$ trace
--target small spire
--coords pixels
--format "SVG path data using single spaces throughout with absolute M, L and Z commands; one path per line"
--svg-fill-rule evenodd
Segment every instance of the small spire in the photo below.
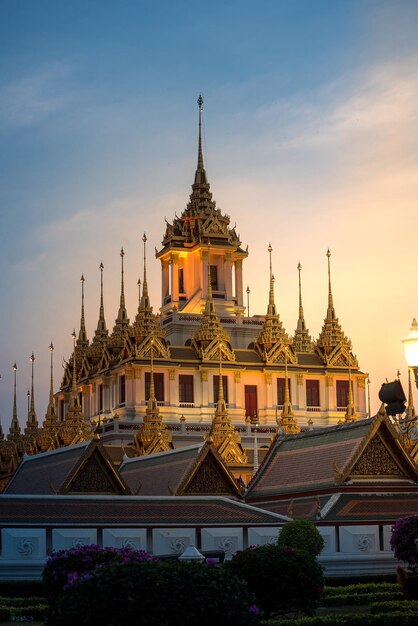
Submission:
M 287 366 L 287 349 L 285 355 L 285 373 L 284 396 L 283 407 L 281 417 L 281 424 L 282 430 L 284 434 L 294 434 L 300 432 L 300 428 L 298 427 L 297 422 L 294 416 L 292 405 L 290 400 L 289 385 L 288 373 Z
M 99 317 L 96 330 L 94 335 L 93 342 L 95 346 L 93 349 L 96 350 L 100 346 L 101 351 L 102 344 L 107 341 L 108 335 L 108 331 L 106 325 L 104 313 L 103 292 L 103 274 L 104 266 L 102 261 L 99 266 L 100 274 L 100 298 Z
M 154 376 L 153 357 L 154 341 L 155 340 L 151 339 L 150 362 L 150 388 L 148 404 L 148 409 L 155 409 L 158 411 L 158 407 L 155 395 Z
M 80 278 L 81 286 L 81 314 L 80 329 L 77 344 L 79 346 L 87 347 L 89 342 L 88 341 L 85 323 L 84 302 L 84 285 L 85 279 L 83 273 Z
M 143 305 L 144 306 L 149 306 L 149 303 L 147 279 L 146 266 L 146 246 L 147 238 L 145 233 L 144 233 L 142 238 L 143 244 L 143 256 L 144 260 L 143 279 L 143 291 L 141 303 L 142 301 Z
M 246 289 L 247 299 L 247 316 L 249 319 L 250 315 L 250 289 L 248 284 Z
M 258 426 L 258 422 L 255 422 L 254 427 L 254 446 L 253 467 L 253 474 L 254 476 L 257 472 L 259 468 L 258 447 L 257 432 Z
M 328 261 L 328 302 L 327 319 L 334 319 L 335 317 L 335 312 L 333 303 L 333 299 L 331 281 L 331 275 L 330 260 L 331 254 L 329 248 L 328 249 L 326 254 Z
M 299 281 L 299 315 L 296 329 L 293 340 L 293 348 L 295 352 L 313 352 L 314 348 L 314 344 L 313 343 L 305 322 L 302 302 L 301 273 L 302 267 L 300 261 L 297 265 Z
M 120 306 L 118 316 L 118 320 L 127 320 L 127 313 L 125 304 L 124 283 L 124 256 L 125 254 L 122 246 L 120 253 L 121 261 L 121 287 L 120 302 Z
M 15 362 L 13 366 L 14 376 L 14 390 L 13 411 L 12 418 L 10 427 L 9 432 L 10 434 L 8 438 L 13 438 L 13 435 L 20 435 L 21 431 L 17 415 L 16 387 L 17 373 L 17 366 Z
M 54 347 L 52 341 L 49 346 L 50 354 L 50 382 L 49 401 L 47 409 L 47 412 L 45 417 L 46 421 L 53 421 L 57 420 L 57 416 L 55 408 L 54 398 L 53 391 L 53 355 Z
M 197 101 L 199 109 L 199 127 L 198 150 L 198 163 L 197 168 L 202 171 L 204 167 L 203 163 L 202 140 L 202 121 L 203 103 L 203 99 L 201 94 L 200 94 Z
M 411 379 L 411 371 L 409 367 L 408 369 L 408 403 L 406 411 L 405 419 L 413 419 L 415 416 L 415 410 L 413 400 L 412 386 Z
M 99 321 L 97 329 L 101 331 L 106 331 L 106 325 L 104 315 L 103 291 L 103 273 L 104 267 L 103 262 L 101 262 L 99 267 L 101 275 L 101 285 L 100 306 Z
M 31 365 L 31 384 L 30 403 L 30 407 L 28 412 L 27 427 L 25 431 L 28 435 L 32 431 L 38 429 L 38 423 L 35 410 L 34 397 L 34 367 L 35 357 L 33 351 L 30 357 Z
M 71 396 L 69 409 L 69 413 L 73 414 L 77 414 L 81 412 L 78 396 L 77 385 L 76 360 L 76 353 L 75 349 L 76 337 L 75 328 L 72 333 L 73 343 L 73 362 L 72 379 Z
M 351 372 L 351 367 L 349 367 L 349 384 L 348 391 L 347 406 L 345 414 L 345 421 L 348 422 L 354 421 L 357 419 L 357 415 L 355 409 L 353 395 L 352 381 Z
M 223 381 L 222 368 L 222 352 L 219 348 L 219 381 L 218 398 L 216 414 L 219 415 L 225 415 L 227 411 L 226 404 L 224 397 Z
M 140 305 L 141 301 L 141 281 L 139 277 L 137 282 L 138 290 L 138 306 Z
M 274 299 L 274 283 L 275 279 L 272 270 L 272 247 L 270 242 L 268 247 L 269 257 L 270 278 L 269 282 L 270 284 L 269 293 L 269 302 L 267 314 L 271 316 L 276 315 L 276 309 Z
M 302 267 L 300 261 L 299 262 L 297 268 L 298 269 L 299 285 L 299 320 L 304 320 L 304 315 L 302 301 L 301 280 L 301 273 Z

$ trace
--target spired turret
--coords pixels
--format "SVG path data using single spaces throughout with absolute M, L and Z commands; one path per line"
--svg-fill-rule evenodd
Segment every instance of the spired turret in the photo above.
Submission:
M 276 309 L 274 297 L 274 284 L 275 280 L 272 270 L 272 261 L 271 259 L 272 247 L 270 243 L 268 249 L 270 261 L 270 278 L 269 301 L 267 311 L 262 329 L 255 343 L 255 348 L 263 361 L 267 364 L 291 362 L 289 363 L 297 363 L 292 347 L 292 342 L 285 330 Z
M 219 210 L 213 200 L 203 160 L 202 143 L 202 122 L 203 100 L 200 95 L 198 101 L 199 113 L 198 158 L 192 191 L 187 205 L 180 217 L 176 216 L 172 223 L 166 222 L 166 229 L 162 243 L 163 247 L 155 256 L 161 260 L 162 274 L 162 299 L 161 312 L 164 317 L 177 310 L 187 313 L 200 314 L 207 300 L 209 281 L 211 284 L 213 297 L 218 313 L 223 316 L 244 315 L 242 279 L 242 262 L 249 254 L 242 249 L 240 239 L 234 228 L 230 228 L 230 217 Z M 209 253 L 208 246 L 210 241 L 212 245 Z M 209 273 L 210 279 L 206 280 Z
M 352 348 L 351 341 L 347 338 L 343 332 L 335 311 L 331 283 L 331 277 L 330 260 L 331 254 L 328 248 L 327 252 L 328 266 L 328 302 L 327 313 L 322 330 L 316 344 L 320 356 L 326 365 L 341 366 L 358 368 L 358 361 L 352 353 Z

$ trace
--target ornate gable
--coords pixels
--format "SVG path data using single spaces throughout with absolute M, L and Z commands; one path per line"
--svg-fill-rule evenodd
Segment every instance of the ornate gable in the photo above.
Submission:
M 380 436 L 377 433 L 371 440 L 350 472 L 350 476 L 378 476 L 380 477 L 405 476 L 405 473 L 395 455 L 390 452 Z
M 234 479 L 225 466 L 212 445 L 208 443 L 202 450 L 197 458 L 193 467 L 183 479 L 177 490 L 176 495 L 217 495 L 240 496 L 239 490 Z
M 148 335 L 142 340 L 140 344 L 136 346 L 135 353 L 136 358 L 146 358 L 151 356 L 151 349 L 155 358 L 170 359 L 170 352 L 163 339 L 157 335 L 152 333 Z
M 73 470 L 67 478 L 60 489 L 60 493 L 70 494 L 71 493 L 93 493 L 112 494 L 119 495 L 123 494 L 127 495 L 131 492 L 121 477 L 117 474 L 102 447 L 100 441 L 94 440 L 89 446 L 79 460 Z
M 338 344 L 330 354 L 322 353 L 320 355 L 325 361 L 328 366 L 338 366 L 342 367 L 347 368 L 347 367 L 358 368 L 358 362 L 356 358 L 352 353 L 349 345 L 345 344 Z

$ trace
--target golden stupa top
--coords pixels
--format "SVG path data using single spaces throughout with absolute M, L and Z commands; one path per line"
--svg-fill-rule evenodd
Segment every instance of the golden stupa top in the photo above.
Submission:
M 161 256 L 167 247 L 184 248 L 189 248 L 199 244 L 207 244 L 209 238 L 214 245 L 220 244 L 224 247 L 228 247 L 235 251 L 239 251 L 243 256 L 247 256 L 247 252 L 240 249 L 241 241 L 235 230 L 235 226 L 230 229 L 230 217 L 217 208 L 212 196 L 203 160 L 202 141 L 202 122 L 203 100 L 201 94 L 198 99 L 199 115 L 198 154 L 197 166 L 191 194 L 187 205 L 180 217 L 176 216 L 172 223 L 166 222 L 166 230 L 162 240 L 163 248 L 156 256 Z

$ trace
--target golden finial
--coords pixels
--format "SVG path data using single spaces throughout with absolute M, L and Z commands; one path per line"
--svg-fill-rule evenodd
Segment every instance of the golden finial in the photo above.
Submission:
M 288 505 L 287 510 L 287 515 L 289 518 L 293 518 L 294 512 L 294 503 L 293 499 L 291 499 Z
M 201 94 L 200 94 L 197 101 L 199 108 L 199 110 L 202 110 L 203 108 L 203 104 L 204 102 Z
M 328 260 L 328 280 L 329 284 L 328 303 L 328 308 L 327 317 L 329 318 L 333 317 L 333 300 L 331 282 L 331 274 L 330 261 L 331 253 L 328 247 L 326 255 Z
M 247 298 L 247 317 L 250 317 L 250 289 L 248 285 L 247 286 L 246 290 Z
M 143 253 L 144 263 L 143 284 L 143 297 L 146 298 L 148 297 L 148 290 L 146 272 L 146 246 L 147 238 L 145 233 L 144 233 L 142 238 L 143 244 Z
M 197 170 L 204 170 L 203 160 L 202 145 L 202 119 L 203 103 L 203 99 L 201 93 L 197 101 L 199 109 L 199 124 L 198 147 L 198 159 Z
M 50 354 L 50 384 L 49 401 L 46 415 L 46 419 L 56 418 L 54 399 L 53 392 L 53 355 L 54 347 L 52 341 L 49 346 Z
M 31 392 L 30 409 L 28 412 L 28 427 L 33 426 L 38 426 L 37 422 L 34 401 L 34 365 L 35 357 L 33 351 L 30 357 L 31 367 Z
M 272 254 L 271 254 L 273 249 L 270 242 L 268 247 L 269 257 L 270 280 L 269 298 L 269 302 L 267 314 L 270 315 L 275 315 L 276 312 L 274 300 L 274 280 L 275 282 L 274 276 L 272 272 Z
M 20 428 L 17 415 L 17 409 L 16 390 L 17 368 L 16 361 L 13 366 L 14 378 L 14 392 L 13 407 L 13 411 L 11 423 L 9 431 L 11 435 L 16 434 L 20 434 Z

